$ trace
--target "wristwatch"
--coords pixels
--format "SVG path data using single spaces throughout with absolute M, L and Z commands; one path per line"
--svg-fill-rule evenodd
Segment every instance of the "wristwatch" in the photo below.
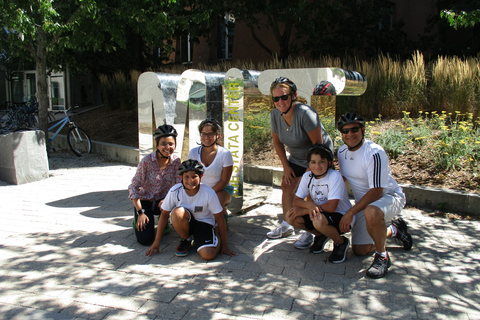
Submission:
M 145 213 L 145 211 L 143 208 L 139 210 L 137 210 L 137 216 L 138 216 Z

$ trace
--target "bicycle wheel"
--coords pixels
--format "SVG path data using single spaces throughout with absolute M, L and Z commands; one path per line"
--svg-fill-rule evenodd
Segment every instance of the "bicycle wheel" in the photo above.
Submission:
M 68 130 L 67 137 L 67 141 L 70 148 L 74 154 L 80 157 L 82 154 L 86 154 L 91 152 L 92 146 L 91 139 L 85 131 L 80 128 L 76 127 L 72 127 Z
M 12 117 L 12 113 L 6 110 L 2 110 L 0 113 L 0 133 L 3 133 L 8 131 L 12 128 L 13 124 Z

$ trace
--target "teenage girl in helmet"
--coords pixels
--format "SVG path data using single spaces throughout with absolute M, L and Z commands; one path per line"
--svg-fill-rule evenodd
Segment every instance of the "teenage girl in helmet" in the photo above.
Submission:
M 280 160 L 283 166 L 282 189 L 282 200 L 283 216 L 284 220 L 281 225 L 274 230 L 267 233 L 267 237 L 272 238 L 279 238 L 291 235 L 295 229 L 285 221 L 285 216 L 292 206 L 295 191 L 302 176 L 307 170 L 308 166 L 307 155 L 308 150 L 315 144 L 322 143 L 333 151 L 333 143 L 322 124 L 316 111 L 311 107 L 301 102 L 297 101 L 297 87 L 289 78 L 281 77 L 275 80 L 271 85 L 270 90 L 275 107 L 271 112 L 271 123 L 273 143 L 276 153 Z M 300 249 L 308 249 L 312 244 L 314 236 L 308 233 L 301 236 L 294 245 Z M 287 156 L 285 146 L 288 148 L 289 156 Z
M 162 212 L 160 218 L 156 236 L 154 242 L 145 254 L 151 256 L 155 251 L 159 253 L 159 248 L 163 232 L 162 231 L 170 217 L 172 225 L 182 239 L 176 249 L 176 256 L 186 256 L 190 250 L 192 239 L 189 237 L 193 236 L 197 251 L 204 260 L 211 260 L 215 258 L 219 252 L 233 256 L 237 254 L 234 251 L 230 250 L 227 243 L 226 229 L 226 225 L 223 214 L 223 209 L 214 190 L 208 186 L 200 182 L 205 168 L 196 160 L 189 159 L 183 162 L 178 169 L 178 175 L 181 176 L 181 182 L 172 187 L 165 198 L 161 206 Z
M 156 142 L 156 150 L 142 159 L 138 165 L 136 173 L 129 186 L 129 197 L 132 201 L 134 205 L 134 227 L 137 241 L 143 245 L 150 245 L 154 240 L 155 236 L 154 223 L 154 215 L 159 215 L 161 202 L 164 198 L 171 187 L 180 181 L 177 171 L 181 163 L 180 158 L 173 154 L 176 146 L 176 142 L 177 132 L 173 126 L 165 124 L 157 128 L 154 133 L 154 138 Z
M 222 146 L 218 145 L 218 141 L 221 136 L 221 125 L 214 119 L 204 119 L 198 127 L 201 139 L 201 145 L 189 151 L 188 159 L 194 159 L 200 162 L 204 167 L 204 174 L 202 178 L 202 182 L 212 188 L 216 193 L 222 207 L 224 216 L 227 216 L 226 206 L 231 202 L 233 191 L 233 187 L 229 183 L 233 169 L 233 158 L 230 151 Z

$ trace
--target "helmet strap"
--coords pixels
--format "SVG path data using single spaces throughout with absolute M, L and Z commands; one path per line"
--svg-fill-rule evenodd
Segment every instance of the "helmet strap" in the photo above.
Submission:
M 198 189 L 200 188 L 200 184 L 196 187 L 193 189 L 189 189 L 184 185 L 183 180 L 183 176 L 182 179 L 182 185 L 184 189 L 190 191 L 195 191 L 193 190 Z
M 328 167 L 325 172 L 319 175 L 315 175 L 313 172 L 311 173 L 314 178 L 315 176 L 315 179 L 318 179 L 324 177 L 327 173 L 330 167 Z
M 361 145 L 364 141 L 364 137 L 362 137 L 361 141 L 356 145 L 353 147 L 348 147 L 348 150 L 351 151 L 352 151 Z
M 294 102 L 292 99 L 290 106 L 286 111 L 281 113 L 282 115 L 282 116 L 288 113 L 292 107 Z
M 158 149 L 156 150 L 157 154 L 159 154 L 161 159 L 167 159 L 171 157 L 164 156 Z
M 214 142 L 210 145 L 208 145 L 208 146 L 202 143 L 201 142 L 202 147 L 209 148 L 207 147 L 211 147 L 216 144 L 217 144 L 218 140 L 218 137 L 217 137 Z

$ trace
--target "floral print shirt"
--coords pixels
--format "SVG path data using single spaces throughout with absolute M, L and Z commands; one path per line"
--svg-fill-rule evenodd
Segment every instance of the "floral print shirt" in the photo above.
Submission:
M 138 165 L 136 173 L 132 180 L 132 181 L 128 188 L 129 190 L 129 199 L 136 199 L 154 201 L 162 200 L 166 195 L 171 187 L 182 181 L 177 172 L 182 160 L 175 155 L 171 155 L 169 164 L 162 170 L 157 163 L 156 152 L 153 152 L 142 159 Z

